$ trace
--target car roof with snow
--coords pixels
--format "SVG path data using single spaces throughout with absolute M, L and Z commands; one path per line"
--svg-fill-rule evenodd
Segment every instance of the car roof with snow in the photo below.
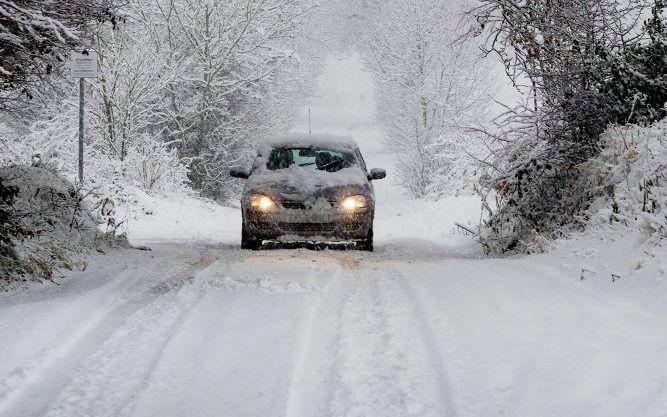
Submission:
M 278 147 L 329 147 L 351 149 L 357 149 L 358 145 L 353 138 L 345 136 L 336 136 L 324 134 L 297 134 L 293 134 L 270 136 L 265 138 L 258 147 L 258 153 L 263 154 L 269 153 L 271 149 Z

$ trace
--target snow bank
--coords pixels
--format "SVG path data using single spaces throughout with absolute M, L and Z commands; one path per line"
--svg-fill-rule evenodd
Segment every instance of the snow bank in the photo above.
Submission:
M 481 248 L 471 235 L 456 225 L 458 223 L 473 230 L 480 219 L 481 203 L 479 197 L 471 195 L 461 196 L 449 196 L 436 201 L 415 200 L 380 194 L 376 208 L 375 229 L 375 236 L 377 251 L 398 258 L 441 258 L 477 256 L 481 253 Z
M 4 186 L 16 186 L 20 191 L 9 208 L 12 215 L 11 222 L 19 232 L 11 238 L 12 245 L 2 245 L 0 239 L 0 289 L 12 289 L 22 287 L 29 280 L 52 279 L 59 269 L 82 270 L 88 265 L 86 260 L 92 249 L 101 250 L 110 245 L 127 246 L 126 236 L 135 243 L 140 244 L 163 241 L 180 241 L 223 244 L 239 244 L 241 219 L 238 208 L 223 207 L 212 201 L 185 193 L 179 194 L 150 195 L 138 187 L 118 184 L 111 181 L 103 187 L 96 187 L 86 192 L 82 192 L 51 169 L 23 166 L 0 167 L 0 177 Z
M 555 242 L 549 253 L 542 255 L 568 276 L 578 278 L 602 293 L 614 293 L 629 297 L 634 296 L 645 301 L 643 306 L 656 308 L 662 311 L 667 310 L 667 292 L 664 287 L 667 276 L 667 192 L 667 122 L 663 120 L 649 127 L 626 126 L 610 128 L 601 136 L 603 147 L 599 157 L 588 163 L 584 168 L 588 173 L 584 186 L 597 196 L 587 211 L 583 220 L 586 227 L 585 231 Z
M 135 189 L 129 200 L 118 209 L 119 217 L 124 219 L 124 230 L 132 243 L 143 244 L 154 242 L 167 241 L 193 242 L 211 244 L 236 244 L 240 243 L 241 225 L 241 217 L 240 210 L 234 208 L 224 207 L 208 199 L 185 195 L 173 194 L 159 197 L 150 195 Z

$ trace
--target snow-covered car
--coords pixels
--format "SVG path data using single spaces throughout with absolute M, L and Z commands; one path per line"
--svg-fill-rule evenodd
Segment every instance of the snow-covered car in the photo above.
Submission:
M 348 242 L 353 243 L 357 249 L 373 251 L 373 223 L 375 204 L 374 191 L 371 181 L 385 178 L 386 172 L 382 169 L 372 169 L 368 171 L 357 144 L 350 138 L 308 134 L 276 137 L 265 140 L 260 146 L 251 169 L 235 168 L 230 171 L 231 177 L 247 179 L 241 198 L 242 216 L 242 248 L 258 249 L 265 240 L 283 241 Z

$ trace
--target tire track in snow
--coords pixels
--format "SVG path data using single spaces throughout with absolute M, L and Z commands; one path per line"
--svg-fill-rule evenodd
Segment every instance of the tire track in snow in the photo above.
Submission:
M 445 413 L 443 415 L 454 417 L 458 414 L 454 401 L 452 397 L 450 379 L 449 375 L 447 371 L 446 360 L 443 356 L 442 351 L 435 339 L 433 329 L 426 318 L 425 313 L 412 288 L 409 286 L 405 276 L 398 269 L 392 269 L 391 273 L 405 295 L 413 309 L 416 319 L 417 317 L 418 327 L 430 360 L 436 371 L 436 381 L 441 405 Z
M 324 290 L 308 317 L 302 342 L 303 346 L 292 379 L 287 408 L 287 417 L 324 416 L 338 417 L 359 416 L 456 416 L 449 396 L 446 374 L 428 325 L 409 289 L 403 285 L 403 278 L 399 271 L 382 268 L 383 262 L 366 262 L 375 260 L 353 254 L 334 257 L 341 263 L 342 268 Z
M 138 299 L 127 295 L 127 290 L 146 275 L 151 276 L 158 268 L 159 264 L 151 264 L 149 270 L 138 273 L 136 269 L 130 269 L 126 264 L 108 283 L 83 294 L 88 298 L 92 298 L 96 304 L 92 310 L 85 310 L 90 315 L 79 323 L 72 325 L 74 331 L 66 333 L 63 342 L 47 350 L 46 345 L 42 352 L 43 356 L 20 364 L 25 373 L 23 381 L 11 391 L 3 393 L 0 405 L 0 415 L 42 415 L 49 403 L 57 394 L 60 387 L 71 379 L 77 366 L 93 353 L 124 319 L 139 307 Z M 74 298 L 72 302 L 76 304 L 78 300 Z
M 79 415 L 116 415 L 115 410 L 100 408 L 100 399 L 93 399 L 95 388 L 103 391 L 113 385 L 103 379 L 112 374 L 122 376 L 122 371 L 128 367 L 109 360 L 120 354 L 123 349 L 121 341 L 129 336 L 136 337 L 139 332 L 135 329 L 128 328 L 150 309 L 159 304 L 161 300 L 172 298 L 193 281 L 196 269 L 205 268 L 213 261 L 209 253 L 200 253 L 200 261 L 192 263 L 190 267 L 171 275 L 171 279 L 160 282 L 135 295 L 127 295 L 131 282 L 137 282 L 141 278 L 161 270 L 160 262 L 153 264 L 148 274 L 144 273 L 139 274 L 133 279 L 125 278 L 113 283 L 112 288 L 124 288 L 120 293 L 111 295 L 122 301 L 110 307 L 102 308 L 100 312 L 86 322 L 75 339 L 52 354 L 49 360 L 41 366 L 39 373 L 25 383 L 18 392 L 1 405 L 0 414 L 9 416 L 54 415 L 74 416 Z M 87 409 L 93 402 L 97 408 L 93 411 Z M 117 403 L 113 409 L 121 407 Z M 144 369 L 138 365 L 136 369 Z
M 366 269 L 358 281 L 358 286 L 345 305 L 341 319 L 341 328 L 335 374 L 336 381 L 329 405 L 329 414 L 333 417 L 362 416 L 444 416 L 447 410 L 442 400 L 441 370 L 434 363 L 432 351 L 425 340 L 412 302 L 396 282 L 396 276 L 391 271 Z
M 349 277 L 344 274 L 344 263 L 336 271 L 315 299 L 301 326 L 300 337 L 297 341 L 299 351 L 296 355 L 294 370 L 292 372 L 288 394 L 286 410 L 286 417 L 315 417 L 323 414 L 331 386 L 332 380 L 333 358 L 338 325 L 338 319 L 351 283 Z
M 290 252 L 264 252 L 238 258 L 236 253 L 230 253 L 230 262 L 223 275 L 214 270 L 209 281 L 209 290 L 189 313 L 166 348 L 144 391 L 124 415 L 212 415 L 283 415 L 290 385 L 297 378 L 294 363 L 299 361 L 299 347 L 307 348 L 307 316 L 340 269 L 337 262 L 318 254 L 307 253 L 303 256 Z
M 78 371 L 69 385 L 64 388 L 45 414 L 46 417 L 105 416 L 113 416 L 126 415 L 132 407 L 134 401 L 145 388 L 163 352 L 179 326 L 187 315 L 203 296 L 211 283 L 207 278 L 211 270 L 219 270 L 223 261 L 216 261 L 216 257 L 209 252 L 203 252 L 199 262 L 192 265 L 200 270 L 183 278 L 163 283 L 152 288 L 150 297 L 142 301 L 141 306 L 120 326 L 115 331 Z

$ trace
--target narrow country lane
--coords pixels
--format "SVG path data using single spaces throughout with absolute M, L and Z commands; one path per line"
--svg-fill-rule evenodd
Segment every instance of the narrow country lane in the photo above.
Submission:
M 473 416 L 485 415 L 626 416 L 634 412 L 638 403 L 646 404 L 645 416 L 656 416 L 667 407 L 665 391 L 645 391 L 655 377 L 667 374 L 666 362 L 657 360 L 667 347 L 663 317 L 627 300 L 588 291 L 550 269 L 521 261 L 450 258 L 437 261 L 416 258 L 396 260 L 387 252 L 368 254 L 341 251 L 273 250 L 251 252 L 232 247 L 158 245 L 153 252 L 129 252 L 106 281 L 80 288 L 83 279 L 66 282 L 55 294 L 43 294 L 41 300 L 16 298 L 0 306 L 3 334 L 39 331 L 43 337 L 17 351 L 16 340 L 1 340 L 2 352 L 13 361 L 2 360 L 0 411 L 1 416 L 325 416 Z
M 627 276 L 613 283 L 605 270 L 588 267 L 586 281 L 579 277 L 599 248 L 573 245 L 550 254 L 498 259 L 483 257 L 470 238 L 462 234 L 454 224 L 479 222 L 480 201 L 472 195 L 447 196 L 435 202 L 407 199 L 394 174 L 392 154 L 382 146 L 383 133 L 373 114 L 375 91 L 369 74 L 365 73 L 359 55 L 339 60 L 329 56 L 312 107 L 313 132 L 354 135 L 370 167 L 388 168 L 388 179 L 376 182 L 375 252 L 276 248 L 256 251 L 240 250 L 240 210 L 228 206 L 218 211 L 171 201 L 141 214 L 136 224 L 130 224 L 130 241 L 151 247 L 153 251 L 119 250 L 90 258 L 86 272 L 71 272 L 56 284 L 0 297 L 0 417 L 538 417 L 667 417 L 667 316 L 663 282 L 643 282 Z M 294 127 L 308 132 L 308 112 L 306 108 Z

